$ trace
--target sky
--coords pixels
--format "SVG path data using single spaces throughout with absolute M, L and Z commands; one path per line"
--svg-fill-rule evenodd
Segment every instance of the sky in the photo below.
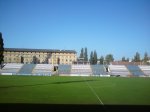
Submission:
M 0 0 L 0 33 L 1 31 L 3 36 L 4 42 L 4 47 L 9 48 L 24 48 L 53 49 L 57 49 L 76 50 L 79 56 L 81 49 L 87 47 L 89 56 L 90 52 L 96 50 L 99 58 L 101 55 L 105 56 L 108 54 L 113 54 L 115 60 L 119 60 L 124 56 L 127 58 L 133 58 L 136 52 L 138 52 L 143 56 L 146 51 L 150 56 L 150 0 Z

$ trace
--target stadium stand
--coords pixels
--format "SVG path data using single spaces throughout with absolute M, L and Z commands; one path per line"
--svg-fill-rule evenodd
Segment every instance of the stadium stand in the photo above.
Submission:
M 58 67 L 58 74 L 61 75 L 70 75 L 71 71 L 71 65 L 66 65 L 60 64 Z
M 72 65 L 71 68 L 71 76 L 91 76 L 92 74 L 92 70 L 90 65 Z
M 5 66 L 1 69 L 0 70 L 0 74 L 3 75 L 16 75 L 23 65 L 24 64 L 11 63 L 7 63 L 9 64 L 5 64 Z
M 32 73 L 34 75 L 38 75 L 47 76 L 51 76 L 53 70 L 53 66 L 50 64 L 36 64 L 36 65 L 33 70 Z
M 128 70 L 125 65 L 109 65 L 110 75 L 119 76 L 123 77 L 130 76 L 131 75 L 129 71 Z
M 106 75 L 107 74 L 104 66 L 102 65 L 91 65 L 92 73 L 94 75 Z
M 23 75 L 31 75 L 32 74 L 32 70 L 33 70 L 36 64 L 24 64 L 20 70 L 19 70 L 18 74 Z
M 145 75 L 143 71 L 136 65 L 126 65 L 127 68 L 133 76 L 144 76 Z
M 145 75 L 150 76 L 150 66 L 146 65 L 139 65 L 139 68 L 143 71 Z

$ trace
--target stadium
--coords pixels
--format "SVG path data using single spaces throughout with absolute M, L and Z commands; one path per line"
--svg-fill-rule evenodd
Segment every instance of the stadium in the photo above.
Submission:
M 18 111 L 25 112 L 41 112 L 45 111 L 50 112 L 76 112 L 80 111 L 85 112 L 102 112 L 100 111 L 109 112 L 124 112 L 133 111 L 150 112 L 150 44 L 150 1 L 148 0 L 12 0 L 0 0 L 0 74 L 0 112 L 14 112 Z
M 77 52 L 74 50 L 63 50 L 33 49 L 5 48 L 4 53 L 4 62 L 3 67 L 0 71 L 1 76 L 2 75 L 30 75 L 37 76 L 35 75 L 48 76 L 76 76 L 93 76 L 108 77 L 112 76 L 116 77 L 120 76 L 121 77 L 150 77 L 150 66 L 148 65 L 139 65 L 138 63 L 134 62 L 123 62 L 121 63 L 117 62 L 113 62 L 108 65 L 106 64 L 100 64 L 92 65 L 89 63 L 84 63 L 84 60 L 78 60 L 81 62 L 78 62 L 77 56 Z
M 17 104 L 28 104 L 27 107 L 35 104 L 50 104 L 50 107 L 53 107 L 54 111 L 58 106 L 66 105 L 73 106 L 72 108 L 80 108 L 77 106 L 86 106 L 81 108 L 86 111 L 90 105 L 93 108 L 99 108 L 105 111 L 113 108 L 112 105 L 123 105 L 120 110 L 126 109 L 126 105 L 136 106 L 131 108 L 135 111 L 137 109 L 137 105 L 150 105 L 150 98 L 149 94 L 150 90 L 149 88 L 150 82 L 148 77 L 150 77 L 150 65 L 138 65 L 134 63 L 117 63 L 113 62 L 109 65 L 103 64 L 90 65 L 89 63 L 81 63 L 80 59 L 80 63 L 73 61 L 72 64 L 67 64 L 57 63 L 53 64 L 37 63 L 39 64 L 30 63 L 24 62 L 26 63 L 4 63 L 3 67 L 0 71 L 0 91 L 1 89 L 0 96 L 0 103 L 5 104 Z M 17 55 L 15 53 L 13 49 L 11 55 L 13 58 Z M 23 53 L 19 53 L 21 58 L 27 51 L 29 54 L 29 49 Z M 8 48 L 6 54 L 4 51 L 5 60 L 8 54 Z M 139 106 L 138 106 L 139 109 L 144 108 Z M 32 52 L 36 52 L 32 48 Z M 62 108 L 68 108 L 68 106 Z M 116 106 L 115 109 L 119 109 Z M 56 60 L 55 58 L 51 60 Z M 77 58 L 73 60 L 78 60 Z M 35 109 L 33 105 L 33 109 Z M 4 61 L 7 62 L 7 60 Z

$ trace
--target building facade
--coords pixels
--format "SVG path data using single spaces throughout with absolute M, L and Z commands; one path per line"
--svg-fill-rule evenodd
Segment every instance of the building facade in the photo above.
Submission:
M 58 64 L 70 64 L 74 63 L 77 59 L 77 54 L 75 50 L 63 50 L 47 49 L 32 49 L 16 48 L 5 48 L 4 51 L 4 63 L 24 63 L 28 64 L 31 63 L 38 64 L 36 63 Z

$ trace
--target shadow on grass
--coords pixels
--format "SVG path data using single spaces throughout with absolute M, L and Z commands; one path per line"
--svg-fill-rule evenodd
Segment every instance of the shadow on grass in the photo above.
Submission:
M 147 105 L 102 105 L 86 104 L 81 104 L 83 105 L 77 104 L 30 104 L 26 103 L 28 104 L 16 103 L 0 103 L 0 111 L 3 112 L 12 112 L 16 111 L 23 112 L 34 112 L 32 111 L 41 112 L 52 112 L 50 111 L 55 112 L 80 112 L 78 111 L 85 112 L 97 112 L 101 111 L 106 112 L 112 112 L 110 111 L 117 112 L 131 112 L 129 111 L 134 112 L 138 111 L 145 112 L 149 112 L 150 110 L 150 104 L 149 106 Z
M 74 80 L 72 81 L 62 81 L 49 83 L 33 84 L 23 85 L 18 85 L 4 86 L 0 86 L 0 89 L 5 88 L 9 88 L 18 87 L 22 87 L 35 86 L 43 86 L 53 84 L 62 84 L 75 83 L 86 82 L 93 81 L 97 81 L 95 80 L 75 80 L 77 81 Z
M 62 81 L 51 83 L 54 84 L 60 84 L 73 83 L 84 82 L 95 81 L 97 80 L 78 80 L 76 81 Z

